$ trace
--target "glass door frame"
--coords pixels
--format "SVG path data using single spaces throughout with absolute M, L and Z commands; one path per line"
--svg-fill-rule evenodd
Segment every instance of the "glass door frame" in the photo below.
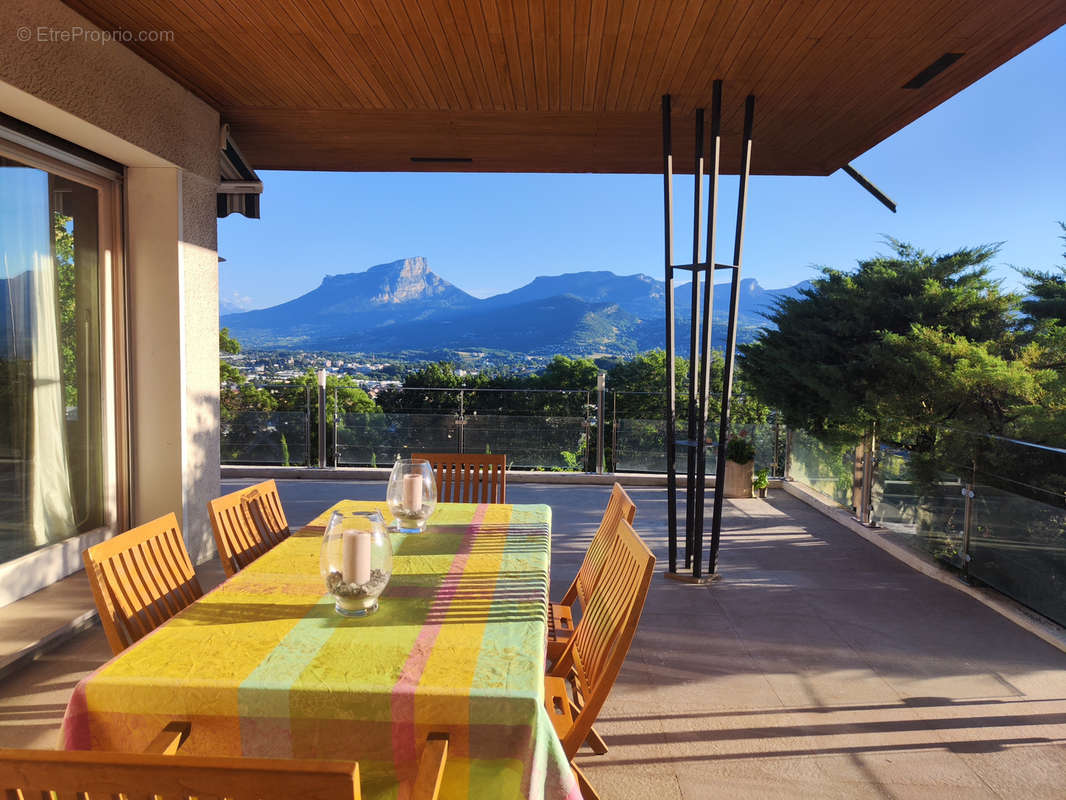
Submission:
M 124 259 L 123 173 L 65 151 L 56 145 L 37 141 L 23 134 L 0 127 L 0 155 L 92 188 L 98 192 L 98 215 L 100 354 L 100 378 L 96 399 L 101 409 L 101 436 L 105 521 L 103 525 L 41 548 L 0 565 L 0 607 L 45 587 L 83 568 L 81 553 L 84 549 L 128 527 L 131 516 L 130 425 L 128 384 L 127 289 Z

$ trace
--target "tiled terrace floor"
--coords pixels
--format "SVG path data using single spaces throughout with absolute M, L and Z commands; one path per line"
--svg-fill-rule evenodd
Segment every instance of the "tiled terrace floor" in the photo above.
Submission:
M 718 582 L 708 587 L 683 586 L 656 575 L 633 650 L 598 724 L 611 749 L 606 756 L 583 755 L 578 761 L 605 800 L 613 798 L 937 798 L 1066 798 L 1066 655 L 965 595 L 917 573 L 796 500 L 779 493 L 770 500 L 729 501 Z M 59 721 L 74 682 L 108 658 L 108 647 L 96 627 L 0 684 L 0 746 L 54 747 Z M 553 595 L 560 595 L 577 568 L 607 497 L 608 488 L 514 485 L 507 488 L 510 502 L 546 502 L 553 506 Z M 291 523 L 300 525 L 336 499 L 382 497 L 383 485 L 288 481 L 280 488 Z M 665 563 L 665 491 L 635 487 L 631 492 L 638 505 L 636 527 Z

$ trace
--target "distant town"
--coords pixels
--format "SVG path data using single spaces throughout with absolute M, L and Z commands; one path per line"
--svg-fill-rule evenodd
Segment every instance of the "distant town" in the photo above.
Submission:
M 385 356 L 354 353 L 247 349 L 238 354 L 221 353 L 222 361 L 234 367 L 251 382 L 258 386 L 289 383 L 300 379 L 310 369 L 317 371 L 323 369 L 332 374 L 349 376 L 372 397 L 381 389 L 400 386 L 405 375 L 432 362 L 442 360 L 456 364 L 456 374 L 460 376 L 476 376 L 483 372 L 512 374 L 517 376 L 534 374 L 542 370 L 549 359 L 542 356 L 530 356 L 505 352 L 493 353 L 482 351 L 442 351 L 427 359 L 423 353 L 416 357 L 399 354 Z

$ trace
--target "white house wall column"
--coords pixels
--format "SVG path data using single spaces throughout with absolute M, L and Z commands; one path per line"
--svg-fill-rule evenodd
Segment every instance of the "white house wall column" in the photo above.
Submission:
M 212 555 L 212 538 L 205 502 L 219 493 L 218 430 L 218 334 L 217 255 L 214 249 L 214 184 L 174 168 L 131 168 L 127 170 L 128 282 L 128 317 L 130 332 L 130 396 L 133 521 L 136 525 L 174 510 L 178 515 L 194 562 Z
M 194 562 L 213 556 L 215 548 L 206 502 L 220 494 L 219 327 L 218 257 L 216 250 L 216 182 L 185 171 L 182 175 L 183 233 L 181 241 L 184 360 L 184 397 L 182 443 L 183 531 Z

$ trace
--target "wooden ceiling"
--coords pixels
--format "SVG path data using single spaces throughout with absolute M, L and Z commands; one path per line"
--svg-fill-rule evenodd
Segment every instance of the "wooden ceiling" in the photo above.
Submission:
M 673 95 L 675 168 L 691 169 L 693 108 L 710 105 L 712 80 L 724 79 L 723 171 L 736 171 L 745 94 L 757 95 L 752 170 L 764 174 L 829 174 L 1065 23 L 1065 0 L 583 0 L 100 0 L 66 0 L 69 5 L 103 28 L 133 31 L 174 30 L 173 42 L 129 44 L 136 52 L 217 108 L 255 169 L 651 173 L 662 170 L 660 96 Z M 921 89 L 901 88 L 945 53 L 965 54 Z M 1049 91 L 1057 91 L 1061 76 L 1048 75 Z M 439 163 L 411 160 L 420 158 L 471 159 Z

